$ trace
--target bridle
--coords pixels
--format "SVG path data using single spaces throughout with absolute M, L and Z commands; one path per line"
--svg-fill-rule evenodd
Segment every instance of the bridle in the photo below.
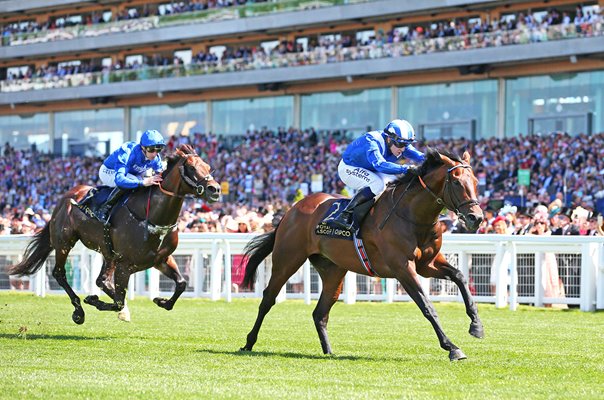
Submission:
M 433 196 L 437 204 L 441 205 L 454 212 L 461 219 L 465 221 L 465 217 L 459 210 L 463 207 L 477 205 L 481 204 L 476 199 L 472 199 L 455 204 L 458 199 L 451 186 L 451 172 L 458 168 L 472 169 L 470 165 L 466 164 L 459 164 L 448 169 L 443 189 L 443 196 L 439 197 L 429 188 L 420 175 L 416 175 L 419 181 L 421 186 Z M 413 181 L 412 179 L 403 192 L 394 203 L 392 207 L 378 228 L 381 230 L 390 216 L 396 209 L 397 206 L 400 201 L 408 191 Z M 397 213 L 398 216 L 415 225 L 422 226 L 432 226 L 436 224 L 436 222 L 429 224 L 421 224 L 413 221 Z M 444 201 L 447 195 L 449 201 Z M 394 189 L 392 192 L 392 196 L 394 196 Z
M 422 187 L 430 193 L 435 198 L 437 203 L 456 213 L 459 218 L 466 219 L 459 210 L 463 207 L 468 206 L 472 206 L 481 204 L 476 199 L 472 199 L 455 204 L 458 199 L 451 186 L 451 172 L 458 168 L 472 169 L 470 165 L 466 164 L 459 164 L 448 169 L 443 189 L 443 194 L 442 198 L 437 196 L 425 183 L 419 174 L 417 176 Z M 445 202 L 445 196 L 448 195 L 450 202 Z
M 197 154 L 185 154 L 178 162 L 178 167 L 180 175 L 183 181 L 190 187 L 195 191 L 195 195 L 200 196 L 204 194 L 207 183 L 213 179 L 212 175 L 208 173 L 207 175 L 202 178 L 199 182 L 195 182 L 185 174 L 184 169 L 184 164 L 186 160 L 190 157 L 197 157 L 202 158 Z M 159 188 L 163 193 L 169 196 L 176 197 L 185 197 L 185 195 L 181 195 L 166 189 L 160 183 Z

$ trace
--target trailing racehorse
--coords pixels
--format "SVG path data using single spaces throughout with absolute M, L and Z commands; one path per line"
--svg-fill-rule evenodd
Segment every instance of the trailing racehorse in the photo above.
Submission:
M 458 286 L 464 300 L 467 314 L 471 320 L 469 334 L 479 338 L 484 336 L 482 323 L 462 272 L 450 265 L 441 251 L 442 231 L 437 223 L 439 213 L 444 206 L 457 213 L 469 229 L 476 230 L 484 218 L 476 196 L 477 181 L 470 166 L 470 156 L 466 151 L 461 158 L 452 154 L 429 150 L 426 161 L 417 169 L 410 172 L 387 187 L 362 223 L 360 231 L 371 267 L 364 266 L 357 254 L 353 241 L 319 235 L 316 229 L 336 199 L 325 193 L 313 194 L 296 203 L 285 215 L 276 229 L 252 240 L 246 248 L 247 264 L 243 285 L 253 286 L 258 265 L 272 252 L 272 273 L 262 299 L 256 321 L 242 350 L 251 351 L 255 343 L 264 318 L 274 304 L 276 298 L 282 287 L 308 258 L 323 280 L 323 288 L 313 316 L 324 354 L 331 354 L 331 348 L 326 329 L 330 310 L 340 295 L 345 274 L 348 270 L 365 275 L 375 275 L 385 278 L 396 278 L 433 326 L 442 348 L 448 351 L 451 361 L 466 358 L 465 354 L 451 342 L 442 329 L 436 312 L 419 282 L 418 275 L 451 280 Z
M 97 283 L 115 302 L 110 304 L 100 301 L 97 296 L 88 296 L 84 301 L 102 310 L 120 311 L 124 306 L 126 291 L 130 274 L 154 267 L 176 282 L 175 292 L 170 299 L 157 298 L 153 301 L 160 307 L 170 310 L 185 289 L 186 284 L 172 255 L 178 244 L 177 220 L 186 194 L 191 195 L 214 202 L 220 198 L 220 187 L 210 174 L 210 166 L 199 157 L 191 146 L 182 144 L 168 160 L 168 165 L 162 175 L 163 180 L 160 185 L 133 192 L 123 203 L 116 206 L 111 215 L 111 226 L 103 227 L 103 223 L 91 217 L 75 206 L 90 190 L 89 186 L 76 186 L 65 194 L 55 209 L 48 224 L 36 234 L 27 247 L 23 261 L 9 269 L 10 274 L 29 275 L 38 271 L 52 251 L 55 250 L 55 265 L 52 274 L 69 296 L 74 307 L 72 318 L 77 324 L 83 324 L 85 316 L 80 300 L 67 281 L 65 265 L 69 252 L 79 240 L 87 247 L 102 253 L 104 260 L 103 267 Z

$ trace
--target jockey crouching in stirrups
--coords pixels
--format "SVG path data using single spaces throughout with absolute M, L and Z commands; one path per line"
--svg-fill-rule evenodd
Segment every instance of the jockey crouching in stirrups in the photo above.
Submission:
M 161 174 L 163 167 L 160 152 L 166 145 L 162 135 L 156 130 L 147 130 L 142 134 L 139 145 L 135 142 L 127 142 L 114 152 L 104 161 L 99 170 L 99 177 L 103 184 L 114 188 L 105 202 L 99 208 L 96 214 L 99 219 L 107 224 L 109 212 L 126 191 L 144 186 L 158 185 L 162 182 Z M 145 176 L 148 170 L 154 173 L 150 176 Z
M 358 206 L 372 200 L 384 190 L 387 183 L 395 179 L 396 175 L 407 173 L 409 166 L 395 163 L 403 156 L 421 164 L 425 159 L 425 155 L 412 146 L 415 141 L 415 132 L 410 123 L 404 120 L 396 119 L 389 123 L 383 131 L 371 131 L 356 139 L 346 148 L 338 167 L 338 173 L 341 180 L 348 186 L 357 191 L 343 212 L 330 222 L 344 229 L 351 229 L 353 224 L 353 211 Z

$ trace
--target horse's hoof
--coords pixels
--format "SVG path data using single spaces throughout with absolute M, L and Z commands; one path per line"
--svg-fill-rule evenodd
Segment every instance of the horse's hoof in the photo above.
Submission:
M 168 310 L 168 311 L 173 309 L 173 304 L 169 303 L 168 299 L 157 297 L 153 299 L 153 302 L 160 307 L 165 309 Z
M 85 298 L 84 299 L 84 303 L 91 305 L 93 305 L 98 302 L 99 298 L 97 295 L 90 295 Z
M 77 310 L 73 312 L 72 317 L 73 322 L 79 325 L 83 324 L 85 321 L 85 315 L 83 310 Z
M 469 333 L 473 336 L 480 339 L 484 338 L 484 329 L 481 323 L 472 323 L 470 326 Z
M 120 311 L 118 313 L 118 320 L 125 322 L 131 322 L 131 318 L 129 310 L 127 307 L 125 307 Z
M 241 352 L 251 352 L 252 350 L 246 347 L 242 347 L 238 350 Z
M 453 349 L 455 350 L 451 350 L 449 355 L 450 361 L 455 361 L 465 359 L 468 357 L 460 350 L 462 349 Z

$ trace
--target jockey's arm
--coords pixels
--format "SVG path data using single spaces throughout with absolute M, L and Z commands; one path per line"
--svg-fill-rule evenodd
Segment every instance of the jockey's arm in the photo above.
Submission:
M 402 174 L 406 173 L 408 168 L 407 166 L 387 161 L 381 154 L 377 147 L 374 149 L 372 148 L 368 150 L 367 159 L 371 164 L 376 171 L 382 173 L 394 175 Z
M 123 189 L 134 189 L 143 186 L 143 182 L 142 179 L 128 177 L 127 169 L 125 165 L 121 166 L 121 164 L 117 169 L 116 167 L 115 180 L 116 186 Z
M 413 145 L 409 144 L 402 153 L 405 158 L 410 159 L 417 163 L 421 163 L 425 161 L 425 155 L 414 147 Z

